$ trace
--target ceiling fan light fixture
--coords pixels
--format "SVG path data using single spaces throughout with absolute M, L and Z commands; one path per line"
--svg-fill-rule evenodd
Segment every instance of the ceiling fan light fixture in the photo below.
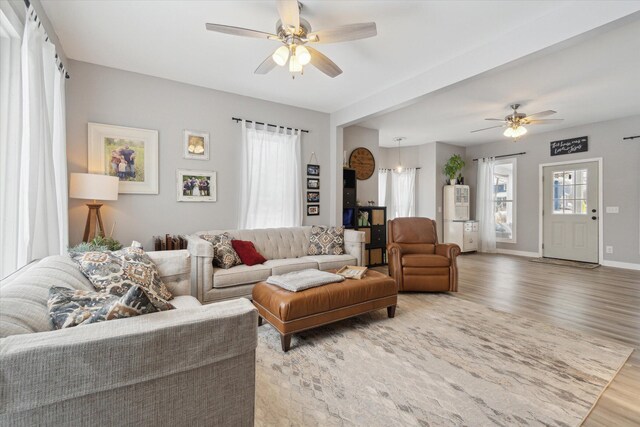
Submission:
M 308 64 L 311 60 L 311 55 L 307 48 L 302 45 L 297 45 L 295 51 L 295 55 L 297 59 L 298 62 L 303 66 Z
M 510 137 L 515 139 L 520 137 L 527 133 L 527 129 L 523 126 L 521 125 L 517 125 L 519 126 L 509 127 L 504 131 L 503 135 L 507 137 Z
M 300 63 L 296 55 L 291 55 L 290 59 L 289 60 L 289 71 L 292 73 L 301 73 L 303 69 L 303 67 Z
M 281 46 L 273 53 L 272 58 L 276 64 L 280 66 L 284 66 L 289 58 L 290 53 L 289 48 L 288 46 Z

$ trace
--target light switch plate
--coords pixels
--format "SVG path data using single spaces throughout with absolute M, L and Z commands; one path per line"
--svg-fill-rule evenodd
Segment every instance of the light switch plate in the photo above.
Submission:
M 607 206 L 606 209 L 606 213 L 611 214 L 615 214 L 619 213 L 619 207 L 615 206 Z

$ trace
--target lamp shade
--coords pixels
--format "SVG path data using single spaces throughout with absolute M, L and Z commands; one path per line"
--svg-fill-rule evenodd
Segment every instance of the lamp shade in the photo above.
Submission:
M 118 200 L 119 179 L 116 177 L 105 175 L 78 173 L 71 173 L 70 178 L 70 186 L 69 195 L 71 198 L 101 200 Z

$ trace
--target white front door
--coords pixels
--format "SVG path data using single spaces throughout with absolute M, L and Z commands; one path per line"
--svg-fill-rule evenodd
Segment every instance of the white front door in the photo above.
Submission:
M 594 263 L 599 263 L 598 250 L 599 246 L 598 237 L 598 222 L 601 213 L 597 211 L 599 206 L 598 177 L 598 162 L 586 162 L 547 166 L 543 168 L 543 256 L 546 257 Z

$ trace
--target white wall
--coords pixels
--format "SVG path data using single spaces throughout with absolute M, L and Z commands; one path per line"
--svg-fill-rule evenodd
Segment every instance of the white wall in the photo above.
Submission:
M 325 224 L 329 222 L 330 207 L 329 115 L 317 112 L 129 72 L 70 60 L 68 66 L 72 78 L 67 81 L 67 151 L 69 172 L 87 172 L 87 122 L 93 122 L 159 130 L 159 195 L 139 195 L 121 194 L 118 201 L 106 202 L 102 210 L 107 232 L 116 221 L 115 237 L 126 244 L 134 239 L 141 241 L 145 247 L 151 247 L 152 235 L 192 233 L 199 230 L 233 228 L 237 226 L 239 203 L 239 166 L 241 125 L 231 120 L 231 116 L 307 129 L 311 132 L 302 136 L 302 153 L 303 175 L 312 152 L 315 152 L 321 167 L 321 216 L 304 217 L 304 224 Z M 177 168 L 210 170 L 217 171 L 218 185 L 218 201 L 214 203 L 189 203 L 176 201 L 176 172 Z M 182 158 L 182 134 L 184 129 L 210 131 L 212 145 L 210 161 L 186 160 Z M 70 243 L 75 244 L 81 240 L 87 213 L 83 200 L 70 199 L 69 207 L 70 227 Z M 307 178 L 301 177 L 305 190 Z
M 354 149 L 361 147 L 368 149 L 372 154 L 375 160 L 375 165 L 374 172 L 370 178 L 366 180 L 357 180 L 357 198 L 362 205 L 366 205 L 368 201 L 372 200 L 378 204 L 378 175 L 377 170 L 380 166 L 379 143 L 379 134 L 378 130 L 366 128 L 358 126 L 351 126 L 344 129 L 343 140 L 343 150 L 346 151 L 347 165 L 349 161 L 349 157 Z
M 471 167 L 464 180 L 472 186 L 472 199 L 475 199 L 476 167 L 473 158 L 499 155 L 525 151 L 526 155 L 518 157 L 517 170 L 517 244 L 499 243 L 498 248 L 530 252 L 538 252 L 539 196 L 539 164 L 603 157 L 603 198 L 604 206 L 619 206 L 619 214 L 598 213 L 603 224 L 604 244 L 614 246 L 614 254 L 604 254 L 604 260 L 640 264 L 640 140 L 623 141 L 622 137 L 640 134 L 640 115 L 627 118 L 571 128 L 560 131 L 536 134 L 529 134 L 515 144 L 505 139 L 498 142 L 468 147 L 466 151 L 466 161 Z M 551 157 L 549 144 L 551 141 L 587 135 L 589 139 L 589 152 Z

